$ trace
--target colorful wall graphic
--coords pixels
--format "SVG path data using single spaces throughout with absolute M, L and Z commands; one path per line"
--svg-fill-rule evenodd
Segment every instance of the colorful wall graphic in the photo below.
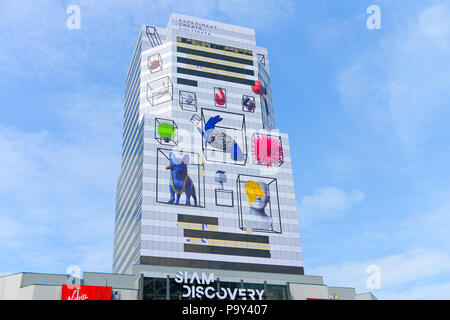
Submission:
M 197 128 L 202 138 L 202 147 L 206 160 L 214 162 L 219 162 L 240 165 L 245 165 L 247 158 L 247 148 L 245 122 L 245 116 L 242 114 L 227 112 L 219 110 L 209 109 L 203 108 L 201 112 L 202 128 Z
M 238 203 L 239 209 L 239 220 L 240 228 L 246 231 L 271 232 L 282 233 L 281 222 L 281 216 L 279 204 L 279 199 L 277 181 L 275 178 L 262 177 L 245 175 L 239 174 L 237 180 Z
M 145 112 L 143 129 L 142 211 L 139 262 L 145 263 L 252 271 L 303 274 L 295 196 L 293 189 L 292 169 L 287 135 L 275 131 L 268 58 L 248 44 L 254 33 L 250 32 L 242 36 L 243 42 L 214 40 L 174 28 L 169 25 L 159 46 L 145 45 L 149 48 L 143 53 L 141 95 L 142 108 Z M 150 41 L 158 43 L 159 37 L 154 29 L 145 29 Z M 226 30 L 225 26 L 217 25 L 217 35 Z M 240 33 L 234 29 L 230 29 L 234 36 Z
M 204 171 L 203 166 L 200 162 L 200 158 L 198 154 L 191 152 L 185 152 L 182 150 L 175 150 L 159 148 L 157 150 L 156 190 L 156 201 L 162 203 L 172 205 L 180 205 L 196 207 L 204 207 L 204 179 L 201 172 Z
M 169 145 L 177 145 L 178 141 L 178 128 L 175 122 L 172 120 L 157 118 L 155 120 L 155 138 L 160 144 Z
M 277 167 L 281 166 L 284 162 L 284 152 L 282 144 L 281 137 L 264 134 L 255 133 L 251 139 L 251 154 L 253 159 L 253 163 L 259 165 L 270 167 Z

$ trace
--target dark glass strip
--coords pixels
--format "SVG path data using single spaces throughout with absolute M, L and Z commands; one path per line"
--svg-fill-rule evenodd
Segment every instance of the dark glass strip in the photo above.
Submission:
M 201 268 L 223 270 L 245 271 L 252 272 L 261 272 L 287 274 L 304 275 L 304 268 L 302 267 L 264 264 L 244 263 L 221 261 L 214 261 L 190 259 L 174 258 L 153 257 L 145 256 L 140 256 L 140 264 L 149 265 L 195 268 Z
M 226 232 L 210 231 L 194 230 L 184 229 L 184 237 L 193 238 L 212 239 L 216 240 L 235 241 L 249 242 L 265 244 L 269 244 L 269 237 L 260 235 L 243 234 Z
M 244 64 L 247 65 L 253 66 L 253 60 L 249 60 L 231 56 L 225 55 L 199 50 L 192 49 L 183 47 L 177 46 L 177 52 L 195 55 L 226 61 Z
M 270 251 L 268 250 L 249 249 L 245 248 L 224 247 L 218 246 L 204 245 L 184 244 L 184 252 L 201 253 L 212 254 L 227 255 L 240 256 L 253 257 L 270 258 Z
M 249 69 L 240 68 L 216 63 L 206 62 L 204 61 L 187 58 L 181 57 L 177 57 L 177 62 L 182 63 L 194 65 L 204 67 L 212 68 L 216 69 L 221 70 L 253 76 L 254 75 L 254 71 Z
M 177 42 L 182 43 L 198 46 L 202 46 L 202 47 L 214 49 L 228 52 L 237 53 L 250 56 L 252 57 L 253 55 L 252 51 L 247 49 L 243 49 L 229 46 L 212 43 L 198 40 L 180 37 L 177 37 Z
M 212 217 L 198 216 L 190 215 L 178 214 L 178 222 L 193 223 L 205 224 L 214 225 L 218 225 L 218 218 Z
M 192 80 L 181 78 L 177 78 L 177 84 L 187 85 L 196 87 L 198 86 L 198 82 L 194 80 Z
M 255 80 L 244 79 L 235 77 L 228 76 L 217 74 L 205 72 L 194 70 L 183 68 L 178 67 L 177 70 L 178 73 L 201 77 L 206 78 L 220 80 L 225 81 L 242 84 L 254 86 L 252 85 L 255 85 Z

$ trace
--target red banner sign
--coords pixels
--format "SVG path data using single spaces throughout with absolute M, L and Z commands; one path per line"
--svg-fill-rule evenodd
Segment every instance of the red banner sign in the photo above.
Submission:
M 61 300 L 112 300 L 112 287 L 91 286 L 69 285 L 62 285 L 62 291 Z

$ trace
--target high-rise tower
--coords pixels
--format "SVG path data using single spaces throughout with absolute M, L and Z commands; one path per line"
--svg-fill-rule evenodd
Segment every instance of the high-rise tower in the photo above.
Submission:
M 356 294 L 355 288 L 327 286 L 321 276 L 304 275 L 293 181 L 290 145 L 286 134 L 279 133 L 275 126 L 272 102 L 268 54 L 266 49 L 256 46 L 254 30 L 176 14 L 172 14 L 167 28 L 142 26 L 126 78 L 124 110 L 122 165 L 117 185 L 113 264 L 113 273 L 83 272 L 83 276 L 74 268 L 67 268 L 68 275 L 31 273 L 25 272 L 0 277 L 0 299 L 113 300 L 243 299 L 264 300 L 302 300 L 309 299 L 372 300 L 377 299 L 370 293 Z M 263 308 L 253 308 L 246 308 L 246 314 L 264 314 Z M 187 314 L 206 314 L 194 306 Z
M 138 38 L 126 79 L 123 136 L 122 167 L 117 186 L 113 270 L 117 273 L 132 273 L 134 265 L 157 267 L 195 268 L 220 272 L 246 272 L 282 275 L 292 278 L 303 274 L 303 270 L 290 148 L 288 136 L 276 130 L 272 103 L 268 51 L 256 45 L 255 30 L 172 13 L 167 28 L 143 26 Z

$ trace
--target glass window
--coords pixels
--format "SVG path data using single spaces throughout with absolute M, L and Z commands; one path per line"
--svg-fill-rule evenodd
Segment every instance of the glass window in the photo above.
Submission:
M 253 289 L 264 290 L 264 284 L 245 283 L 244 282 L 244 286 L 243 287 L 247 289 Z
M 171 278 L 170 281 L 170 300 L 180 300 L 182 299 L 181 294 L 182 296 L 182 284 L 177 283 L 174 281 L 176 280 Z
M 164 278 L 144 278 L 144 282 L 143 297 L 144 300 L 166 300 L 166 292 L 167 288 L 166 281 L 168 281 Z
M 229 288 L 232 292 L 236 287 L 236 289 L 240 289 L 241 287 L 241 283 L 239 282 L 228 282 L 220 281 L 220 288 Z M 231 300 L 229 296 L 226 296 L 228 297 L 224 300 Z
M 267 288 L 264 294 L 264 300 L 288 300 L 287 295 L 287 287 L 283 285 L 273 285 L 267 284 Z
M 144 300 L 166 300 L 166 278 L 144 278 Z M 287 287 L 284 285 L 273 285 L 267 284 L 266 289 L 263 296 L 263 300 L 288 300 L 287 291 Z M 183 288 L 182 289 L 183 284 L 176 283 L 174 278 L 170 278 L 170 300 L 191 300 L 192 297 L 182 298 Z M 228 288 L 232 291 L 241 288 L 241 282 L 234 282 L 216 281 L 213 286 L 218 290 L 221 290 L 218 288 Z M 264 284 L 260 283 L 243 283 L 243 289 L 253 289 L 264 290 Z M 196 298 L 193 300 L 209 300 L 205 295 L 201 298 Z M 226 300 L 231 300 L 228 296 Z M 241 300 L 238 296 L 235 298 Z M 202 285 L 200 286 L 207 287 Z
M 245 289 L 249 289 L 260 290 L 258 291 L 264 290 L 264 284 L 246 283 L 245 282 L 243 286 Z M 266 293 L 264 293 L 262 299 L 265 300 Z M 253 298 L 258 299 L 258 297 L 256 296 Z
M 189 39 L 181 37 L 177 37 L 177 42 L 190 44 L 193 45 L 220 50 L 229 52 L 242 54 L 250 56 L 254 56 L 251 50 L 243 49 L 227 46 L 212 43 L 191 39 Z

